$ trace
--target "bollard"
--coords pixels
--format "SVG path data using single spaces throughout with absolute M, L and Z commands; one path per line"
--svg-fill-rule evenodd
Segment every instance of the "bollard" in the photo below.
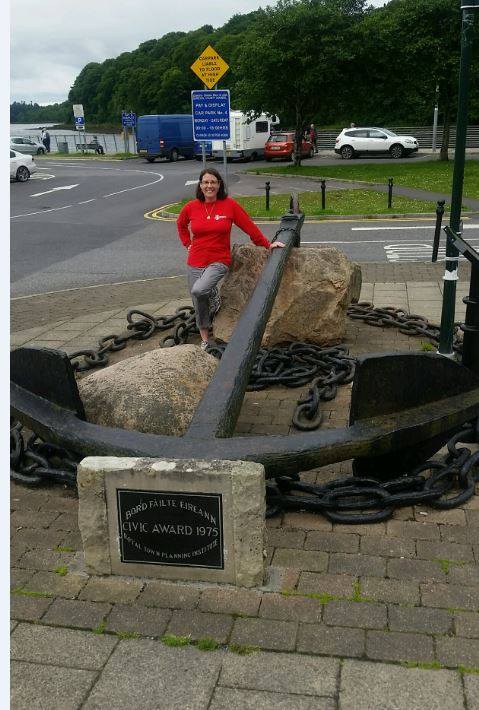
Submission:
M 438 200 L 436 208 L 436 222 L 434 238 L 433 244 L 432 259 L 433 263 L 437 261 L 438 251 L 440 239 L 440 235 L 443 215 L 445 210 L 444 208 L 445 200 Z
M 392 201 L 393 183 L 393 179 L 391 176 L 388 180 L 388 208 L 389 210 L 392 206 Z
M 269 199 L 270 191 L 270 181 L 266 181 L 265 183 L 266 199 L 266 210 L 269 211 L 270 205 L 270 197 Z
M 324 179 L 322 179 L 321 182 L 321 193 L 322 209 L 324 210 L 326 206 L 326 184 Z

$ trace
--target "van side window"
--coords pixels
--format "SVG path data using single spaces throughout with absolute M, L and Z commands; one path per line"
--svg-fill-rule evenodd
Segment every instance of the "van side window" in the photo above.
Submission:
M 257 121 L 255 125 L 256 129 L 256 133 L 267 133 L 269 132 L 268 121 Z

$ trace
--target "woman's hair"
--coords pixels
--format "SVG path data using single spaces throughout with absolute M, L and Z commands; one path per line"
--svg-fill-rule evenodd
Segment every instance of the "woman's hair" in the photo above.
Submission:
M 223 199 L 227 197 L 227 193 L 223 179 L 219 172 L 213 168 L 206 168 L 201 171 L 196 191 L 196 198 L 201 201 L 205 201 L 205 197 L 201 189 L 200 184 L 205 174 L 209 174 L 213 176 L 218 180 L 219 184 L 219 189 L 217 195 L 217 199 Z

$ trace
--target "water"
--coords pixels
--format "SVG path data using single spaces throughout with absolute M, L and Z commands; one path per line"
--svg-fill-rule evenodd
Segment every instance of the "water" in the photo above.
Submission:
M 125 150 L 123 137 L 117 134 L 99 133 L 95 134 L 87 132 L 64 129 L 50 129 L 55 123 L 30 123 L 26 124 L 19 123 L 15 124 L 10 124 L 10 135 L 28 137 L 34 140 L 41 142 L 41 128 L 44 127 L 48 128 L 51 140 L 51 152 L 58 152 L 61 148 L 64 153 L 64 146 L 58 144 L 67 144 L 69 152 L 78 152 L 77 144 L 86 140 L 87 143 L 91 142 L 94 136 L 98 139 L 99 143 L 103 146 L 105 153 L 113 153 L 122 152 Z M 136 154 L 136 144 L 133 136 L 129 136 L 129 151 Z

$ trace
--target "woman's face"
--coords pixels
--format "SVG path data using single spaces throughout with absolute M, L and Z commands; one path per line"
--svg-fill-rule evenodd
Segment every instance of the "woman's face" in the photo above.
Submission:
M 212 201 L 216 199 L 220 186 L 218 179 L 213 175 L 205 172 L 200 183 L 201 190 L 204 196 L 206 201 Z

